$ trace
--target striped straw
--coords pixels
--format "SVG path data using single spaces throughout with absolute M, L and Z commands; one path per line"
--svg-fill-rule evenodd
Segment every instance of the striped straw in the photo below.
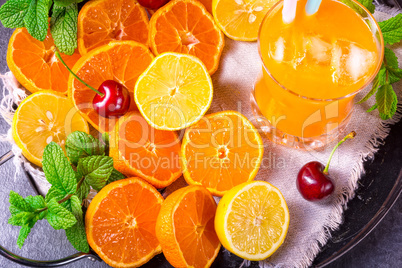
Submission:
M 318 10 L 322 0 L 308 0 L 305 8 L 306 12 L 308 15 L 312 15 L 316 13 Z
M 283 8 L 282 13 L 283 22 L 286 23 L 292 23 L 295 18 L 297 2 L 297 0 L 284 0 Z

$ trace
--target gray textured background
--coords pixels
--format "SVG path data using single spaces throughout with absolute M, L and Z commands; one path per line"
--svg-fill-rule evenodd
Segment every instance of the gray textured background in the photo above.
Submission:
M 8 208 L 8 199 L 9 191 L 13 190 L 19 193 L 23 196 L 32 195 L 34 192 L 29 185 L 27 178 L 21 177 L 14 181 L 13 177 L 15 168 L 11 162 L 9 162 L 0 167 L 1 180 L 0 195 L 0 244 L 15 253 L 29 258 L 44 260 L 60 258 L 64 257 L 75 252 L 67 240 L 63 230 L 57 231 L 51 228 L 46 221 L 41 221 L 36 224 L 21 251 L 16 245 L 19 228 L 7 224 L 7 220 L 10 215 Z M 402 202 L 400 198 L 395 205 L 384 219 L 371 234 L 358 245 L 329 267 L 402 267 Z M 8 40 L 13 30 L 0 27 L 0 73 L 8 71 L 6 60 L 6 55 Z M 108 267 L 104 264 L 98 263 L 93 263 L 88 260 L 82 260 L 67 267 Z M 4 258 L 0 257 L 0 267 L 22 267 Z M 8 131 L 8 126 L 1 117 L 0 120 L 0 133 L 4 134 Z M 0 155 L 6 153 L 10 148 L 9 144 L 0 143 Z M 4 4 L 5 0 L 0 0 L 0 4 Z

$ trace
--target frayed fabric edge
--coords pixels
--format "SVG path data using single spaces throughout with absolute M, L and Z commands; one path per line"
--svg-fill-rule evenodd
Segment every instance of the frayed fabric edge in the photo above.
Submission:
M 17 181 L 21 177 L 24 172 L 24 169 L 32 175 L 35 179 L 35 183 L 40 184 L 39 188 L 44 190 L 45 192 L 40 194 L 46 194 L 50 186 L 46 179 L 45 175 L 41 169 L 31 164 L 22 154 L 22 150 L 16 145 L 12 136 L 12 123 L 16 108 L 28 95 L 25 89 L 24 90 L 10 71 L 4 74 L 0 74 L 0 78 L 3 84 L 2 99 L 0 103 L 0 114 L 9 126 L 11 127 L 6 134 L 0 134 L 0 142 L 6 142 L 12 145 L 11 150 L 14 154 L 13 163 L 16 168 L 14 175 L 14 181 Z

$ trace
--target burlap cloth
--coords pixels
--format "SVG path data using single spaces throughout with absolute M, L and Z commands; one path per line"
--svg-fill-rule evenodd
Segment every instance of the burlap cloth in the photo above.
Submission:
M 357 105 L 345 133 L 353 130 L 358 133 L 356 138 L 341 146 L 335 154 L 330 168 L 330 172 L 336 183 L 336 189 L 332 198 L 325 203 L 314 203 L 304 200 L 298 192 L 295 183 L 298 171 L 306 163 L 314 160 L 325 163 L 334 144 L 322 150 L 309 152 L 292 149 L 274 144 L 264 138 L 265 150 L 262 165 L 256 179 L 268 181 L 280 189 L 286 199 L 290 214 L 290 222 L 288 234 L 283 245 L 267 260 L 260 262 L 260 267 L 308 267 L 322 247 L 330 237 L 329 231 L 337 228 L 342 222 L 342 215 L 348 200 L 354 197 L 354 192 L 358 185 L 358 180 L 363 172 L 363 161 L 373 157 L 382 141 L 388 134 L 391 125 L 400 120 L 402 107 L 398 105 L 398 111 L 392 120 L 382 121 L 379 117 L 377 111 L 370 113 L 364 112 L 374 103 L 372 99 L 361 105 Z M 237 110 L 253 121 L 249 98 L 256 78 L 261 71 L 261 63 L 256 42 L 251 43 L 234 41 L 227 38 L 219 70 L 212 76 L 214 87 L 214 96 L 212 106 L 208 113 L 226 110 Z M 9 74 L 8 76 L 2 76 L 4 86 L 1 110 L 1 114 L 9 123 L 13 112 L 10 103 L 19 101 L 25 95 L 17 89 L 18 85 Z M 46 259 L 52 259 L 71 254 L 73 250 L 63 235 L 58 232 L 56 240 L 48 238 L 53 235 L 51 228 L 45 239 L 53 245 L 46 245 L 47 251 L 34 254 Z M 46 192 L 47 186 L 38 170 L 33 169 L 23 157 L 16 157 L 14 163 L 18 171 L 21 162 L 30 172 L 34 173 L 41 191 Z M 31 249 L 43 242 L 43 230 L 35 230 L 36 234 L 27 239 L 26 243 Z M 388 9 L 386 13 L 376 11 L 375 18 L 379 21 L 387 19 L 397 11 Z M 106 267 L 106 264 L 83 262 L 70 265 L 74 267 Z M 167 189 L 167 194 L 185 184 L 181 178 Z M 402 83 L 394 84 L 399 100 L 402 99 Z M 402 48 L 399 44 L 392 48 L 402 60 Z M 13 231 L 13 236 L 6 235 L 8 240 L 17 241 Z M 367 89 L 357 96 L 357 100 L 367 93 Z M 3 135 L 2 139 L 10 142 L 10 132 L 8 137 Z M 13 150 L 18 155 L 20 150 L 13 145 Z M 7 206 L 5 199 L 0 205 Z M 242 266 L 248 266 L 249 262 L 245 261 Z M 32 254 L 25 254 L 32 258 Z

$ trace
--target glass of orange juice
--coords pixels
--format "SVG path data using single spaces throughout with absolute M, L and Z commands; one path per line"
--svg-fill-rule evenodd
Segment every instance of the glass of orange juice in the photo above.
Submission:
M 259 50 L 263 65 L 262 72 L 255 85 L 251 97 L 252 106 L 260 128 L 274 142 L 297 148 L 314 149 L 319 148 L 337 138 L 345 127 L 353 111 L 354 97 L 372 81 L 381 67 L 384 50 L 383 38 L 378 25 L 370 13 L 361 5 L 353 0 L 323 0 L 318 11 L 313 15 L 308 15 L 304 10 L 307 0 L 298 0 L 295 20 L 288 24 L 283 22 L 282 17 L 283 0 L 273 6 L 264 19 L 260 28 L 259 37 Z

